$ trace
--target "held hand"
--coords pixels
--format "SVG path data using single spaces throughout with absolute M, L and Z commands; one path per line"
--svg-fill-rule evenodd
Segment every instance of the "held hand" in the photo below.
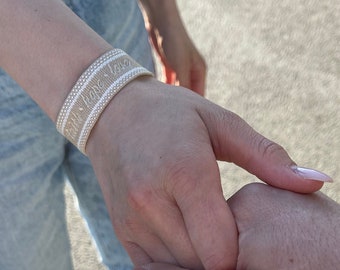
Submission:
M 306 195 L 298 194 L 257 183 L 248 185 L 235 194 L 228 202 L 235 217 L 239 231 L 239 253 L 237 270 L 255 269 L 270 270 L 274 269 L 281 270 L 287 269 L 294 270 L 300 269 L 317 270 L 329 270 L 338 269 L 340 262 L 339 256 L 340 248 L 340 205 L 330 199 L 321 193 Z
M 235 163 L 272 185 L 299 192 L 312 192 L 321 188 L 322 182 L 306 180 L 311 171 L 306 171 L 304 175 L 291 167 L 294 163 L 281 147 L 258 134 L 238 116 L 183 88 L 169 85 L 148 78 L 136 80 L 126 86 L 107 107 L 93 131 L 88 142 L 87 152 L 92 162 L 104 195 L 115 231 L 137 267 L 153 262 L 168 263 L 191 269 L 234 269 L 238 252 L 237 245 L 237 231 L 233 216 L 223 197 L 218 167 L 216 159 Z

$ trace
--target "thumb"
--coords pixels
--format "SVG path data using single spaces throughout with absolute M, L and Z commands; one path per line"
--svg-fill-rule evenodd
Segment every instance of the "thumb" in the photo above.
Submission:
M 217 159 L 223 161 L 232 162 L 258 177 L 258 178 L 271 185 L 280 188 L 302 193 L 308 193 L 316 191 L 320 189 L 324 182 L 333 182 L 330 177 L 318 171 L 297 166 L 287 153 L 283 147 L 261 135 L 248 125 L 242 118 L 231 112 L 220 108 L 217 105 L 209 111 L 199 112 L 208 129 L 213 148 Z

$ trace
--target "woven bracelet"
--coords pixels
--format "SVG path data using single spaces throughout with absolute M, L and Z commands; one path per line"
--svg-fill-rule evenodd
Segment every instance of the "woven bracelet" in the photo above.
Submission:
M 134 79 L 140 76 L 153 76 L 151 72 L 141 66 L 123 51 L 119 49 L 113 49 L 100 57 L 88 67 L 88 69 L 81 75 L 69 94 L 66 99 L 58 115 L 56 124 L 58 131 L 62 134 L 83 153 L 86 154 L 86 144 L 92 129 L 98 120 L 101 114 L 112 99 L 122 88 Z

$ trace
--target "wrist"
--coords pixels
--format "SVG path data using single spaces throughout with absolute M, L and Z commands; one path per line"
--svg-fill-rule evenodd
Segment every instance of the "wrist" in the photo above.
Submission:
M 158 88 L 156 84 L 161 83 L 154 78 L 149 76 L 142 77 L 138 77 L 125 86 L 107 106 L 93 128 L 87 143 L 86 152 L 90 159 L 95 159 L 101 156 L 105 156 L 110 155 L 110 149 L 118 144 L 123 148 L 122 142 L 125 137 L 122 139 L 120 135 L 128 128 L 132 125 L 133 121 L 139 122 L 138 117 L 143 114 L 141 108 L 150 108 L 152 100 L 155 96 L 150 89 L 153 88 Z M 145 104 L 144 106 L 145 100 L 150 103 Z M 108 151 L 108 154 L 103 152 Z
M 137 77 L 147 75 L 151 77 L 152 73 L 143 68 L 123 51 L 118 49 L 114 49 L 105 53 L 94 61 L 79 78 L 66 99 L 58 115 L 57 122 L 57 130 L 78 147 L 79 150 L 85 154 L 87 141 L 92 129 L 98 120 L 105 108 L 119 91 L 127 84 Z

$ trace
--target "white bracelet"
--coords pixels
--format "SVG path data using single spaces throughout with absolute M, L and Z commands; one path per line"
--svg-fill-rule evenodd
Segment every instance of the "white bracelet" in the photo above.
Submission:
M 123 87 L 137 77 L 147 75 L 152 77 L 153 74 L 141 66 L 123 51 L 119 49 L 113 49 L 100 57 L 81 75 L 69 94 L 66 99 L 58 115 L 56 124 L 58 131 L 62 134 L 75 145 L 77 146 L 79 150 L 85 154 L 86 144 L 92 129 L 99 118 L 101 114 L 112 99 Z

